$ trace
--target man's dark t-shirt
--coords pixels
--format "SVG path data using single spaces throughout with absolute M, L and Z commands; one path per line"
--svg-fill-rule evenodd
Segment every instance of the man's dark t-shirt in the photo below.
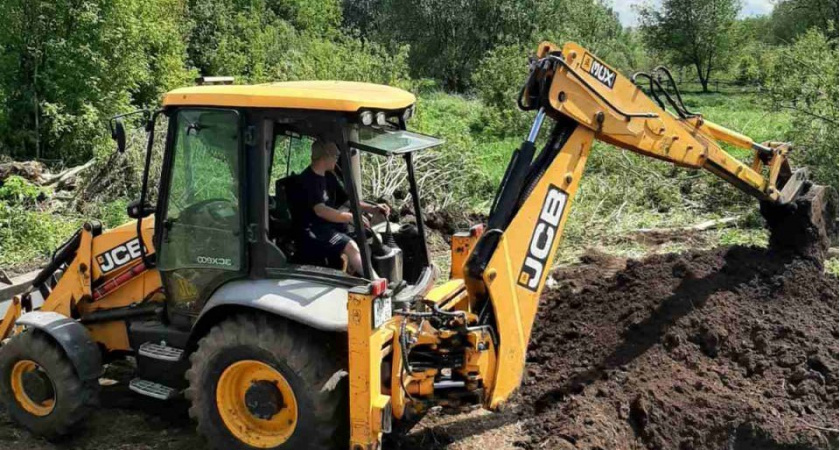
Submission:
M 331 225 L 332 223 L 321 218 L 314 213 L 314 207 L 319 204 L 324 204 L 330 207 L 330 199 L 328 195 L 326 183 L 326 177 L 317 174 L 308 166 L 300 175 L 300 184 L 302 193 L 305 197 L 305 207 L 303 211 L 304 216 L 301 222 L 306 227 L 314 226 Z
M 303 226 L 304 240 L 308 243 L 307 247 L 315 253 L 329 257 L 340 254 L 345 245 L 349 242 L 350 238 L 346 235 L 347 229 L 346 225 L 327 221 L 316 214 L 313 208 L 320 203 L 335 209 L 342 204 L 346 199 L 343 189 L 333 174 L 329 173 L 325 176 L 318 175 L 309 167 L 300 174 L 300 182 L 301 194 L 304 198 L 305 207 L 303 208 L 301 222 Z

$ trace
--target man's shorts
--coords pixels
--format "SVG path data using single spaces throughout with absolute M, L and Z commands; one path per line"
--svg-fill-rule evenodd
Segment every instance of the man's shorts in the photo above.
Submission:
M 319 258 L 328 258 L 330 259 L 339 257 L 348 243 L 353 239 L 336 227 L 326 226 L 312 226 L 304 230 L 304 240 L 302 248 L 308 252 L 312 252 L 312 256 Z

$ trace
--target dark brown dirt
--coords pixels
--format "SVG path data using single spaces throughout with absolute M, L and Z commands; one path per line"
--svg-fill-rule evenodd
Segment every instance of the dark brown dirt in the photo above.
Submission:
M 830 197 L 831 191 L 824 186 L 808 184 L 805 192 L 789 204 L 785 205 L 776 205 L 765 202 L 761 203 L 761 212 L 765 219 L 766 225 L 770 232 L 770 246 L 778 250 L 789 252 L 808 258 L 823 259 L 830 244 L 837 242 L 836 200 Z
M 627 267 L 604 279 L 603 258 L 553 274 L 562 284 L 543 299 L 528 355 L 528 374 L 517 401 L 530 438 L 522 445 L 529 448 L 580 449 L 810 449 L 837 448 L 837 431 L 838 423 L 838 299 L 837 278 L 826 276 L 818 260 L 755 248 L 736 247 L 675 255 L 661 255 L 627 263 Z

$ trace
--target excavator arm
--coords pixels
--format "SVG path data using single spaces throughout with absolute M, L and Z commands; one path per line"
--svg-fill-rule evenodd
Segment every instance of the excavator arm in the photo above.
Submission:
M 485 230 L 480 226 L 452 238 L 452 281 L 433 290 L 413 307 L 395 307 L 393 318 L 380 326 L 367 311 L 378 311 L 376 296 L 368 292 L 351 295 L 350 318 L 359 318 L 361 326 L 350 325 L 351 448 L 375 448 L 380 434 L 388 429 L 386 415 L 405 420 L 433 406 L 456 408 L 478 402 L 491 409 L 499 408 L 520 385 L 525 364 L 526 353 L 540 298 L 594 140 L 688 168 L 707 170 L 767 205 L 786 205 L 810 187 L 805 169 L 793 171 L 788 161 L 789 144 L 773 142 L 760 143 L 705 119 L 686 108 L 667 69 L 657 67 L 656 74 L 638 74 L 630 80 L 577 44 L 567 43 L 562 49 L 543 42 L 532 62 L 531 72 L 518 100 L 521 109 L 538 111 L 528 137 L 514 153 L 491 207 Z M 724 143 L 754 151 L 751 164 L 745 164 L 721 148 Z M 547 122 L 553 122 L 542 151 L 536 152 L 537 136 Z M 673 95 L 661 85 L 663 81 L 673 83 Z M 636 83 L 647 84 L 650 97 Z
M 660 77 L 638 73 L 634 80 L 628 79 L 577 44 L 568 43 L 561 49 L 544 42 L 540 47 L 519 101 L 522 109 L 538 111 L 529 136 L 513 157 L 488 219 L 488 229 L 466 263 L 467 284 L 472 298 L 491 302 L 498 341 L 498 362 L 484 405 L 494 408 L 507 399 L 520 383 L 528 343 L 540 296 L 585 166 L 593 140 L 600 140 L 617 147 L 684 167 L 707 170 L 761 201 L 776 204 L 789 203 L 803 189 L 808 174 L 803 170 L 792 172 L 787 157 L 791 145 L 782 143 L 756 143 L 750 138 L 711 122 L 685 108 L 676 88 L 673 96 L 660 84 Z M 543 151 L 534 158 L 536 137 L 547 116 L 554 124 Z M 755 151 L 752 164 L 745 164 L 724 150 L 722 142 Z M 635 81 L 647 81 L 653 99 L 645 94 Z M 657 68 L 662 74 L 673 82 L 667 69 Z M 673 113 L 665 109 L 666 102 L 673 109 Z
M 688 111 L 670 74 L 664 67 L 658 67 L 653 74 L 637 73 L 631 81 L 575 43 L 566 44 L 561 50 L 546 42 L 540 46 L 539 53 L 521 102 L 524 108 L 544 108 L 554 115 L 560 114 L 595 132 L 597 139 L 621 148 L 689 168 L 706 169 L 760 200 L 784 203 L 790 202 L 802 185 L 802 181 L 796 181 L 784 192 L 780 191 L 779 185 L 785 186 L 792 173 L 786 157 L 790 149 L 788 144 L 775 142 L 757 143 L 750 138 L 704 119 L 701 115 Z M 721 142 L 754 151 L 752 165 L 746 165 L 721 148 Z M 637 85 L 637 81 L 647 81 L 653 100 Z M 674 90 L 674 96 L 664 89 L 659 80 L 669 81 Z M 674 109 L 674 114 L 665 110 L 666 102 Z

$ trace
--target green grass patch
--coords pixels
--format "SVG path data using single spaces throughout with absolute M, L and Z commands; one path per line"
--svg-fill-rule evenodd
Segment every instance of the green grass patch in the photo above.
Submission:
M 81 217 L 60 215 L 49 212 L 35 211 L 16 206 L 0 201 L 0 267 L 33 266 L 38 261 L 44 260 L 78 228 L 83 221 Z

